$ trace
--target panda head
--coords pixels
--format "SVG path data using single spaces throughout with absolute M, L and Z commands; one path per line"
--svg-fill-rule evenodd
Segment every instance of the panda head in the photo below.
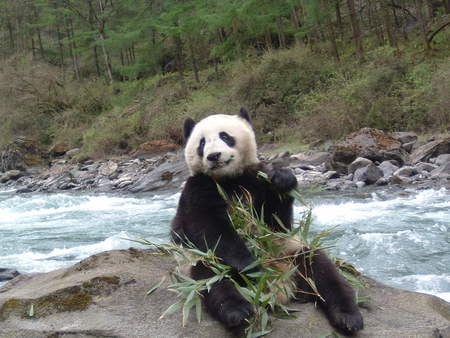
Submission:
M 185 154 L 185 158 L 190 171 L 191 175 L 202 173 L 215 178 L 228 177 L 236 176 L 242 174 L 245 169 L 258 163 L 255 135 L 250 123 L 250 118 L 246 110 L 242 108 L 238 115 L 232 115 L 218 114 L 209 116 L 196 123 L 190 118 L 185 121 L 184 126 L 184 137 L 186 141 Z

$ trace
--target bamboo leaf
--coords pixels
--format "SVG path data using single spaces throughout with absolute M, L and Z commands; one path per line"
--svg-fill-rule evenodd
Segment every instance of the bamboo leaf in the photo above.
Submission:
M 151 287 L 149 290 L 148 292 L 147 290 L 147 295 L 149 295 L 153 293 L 155 291 L 163 284 L 166 279 L 166 276 L 164 276 L 160 281 L 156 283 L 152 286 Z

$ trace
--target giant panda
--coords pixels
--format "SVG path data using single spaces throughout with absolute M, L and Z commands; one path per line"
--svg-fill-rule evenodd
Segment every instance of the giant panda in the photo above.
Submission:
M 190 117 L 184 122 L 185 158 L 190 173 L 180 197 L 176 214 L 172 223 L 171 234 L 174 242 L 182 245 L 187 243 L 205 251 L 209 248 L 215 248 L 215 254 L 226 264 L 232 267 L 234 271 L 239 272 L 256 260 L 243 240 L 234 229 L 228 216 L 228 203 L 224 198 L 217 185 L 229 196 L 250 193 L 254 209 L 274 231 L 286 231 L 280 224 L 280 219 L 285 228 L 291 228 L 293 221 L 293 198 L 286 194 L 298 185 L 296 178 L 289 169 L 269 167 L 258 160 L 256 143 L 248 112 L 243 107 L 237 115 L 217 114 L 209 116 L 196 123 Z M 307 248 L 294 248 L 298 255 L 295 262 L 299 273 L 293 276 L 299 298 L 305 301 L 305 296 L 312 292 L 311 288 L 300 275 L 312 276 L 321 298 L 312 295 L 306 300 L 316 302 L 326 315 L 330 323 L 343 333 L 353 334 L 363 328 L 363 320 L 355 300 L 355 294 L 348 282 L 342 277 L 331 260 L 320 250 L 314 251 L 311 263 L 306 263 Z M 246 321 L 254 312 L 253 306 L 241 295 L 230 280 L 223 279 L 214 284 L 209 291 L 202 294 L 205 307 L 210 314 L 230 329 L 245 326 Z M 189 271 L 194 280 L 210 278 L 215 274 L 200 261 Z M 266 173 L 270 180 L 263 179 L 257 174 L 261 171 Z

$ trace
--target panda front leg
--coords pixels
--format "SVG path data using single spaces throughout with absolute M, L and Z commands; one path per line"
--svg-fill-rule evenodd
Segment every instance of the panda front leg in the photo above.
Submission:
M 202 294 L 204 303 L 207 310 L 211 315 L 225 325 L 227 328 L 234 329 L 244 328 L 248 324 L 246 320 L 252 316 L 254 312 L 254 308 L 239 292 L 230 280 L 226 279 L 221 280 L 221 281 L 214 283 L 209 291 L 205 290 Z M 204 279 L 213 277 L 215 274 L 200 262 L 191 268 L 191 277 L 196 280 Z
M 312 278 L 314 282 L 320 297 L 313 297 L 319 306 L 323 311 L 332 325 L 344 333 L 350 335 L 354 334 L 363 328 L 363 319 L 356 302 L 355 294 L 351 286 L 339 273 L 335 265 L 325 253 L 319 250 L 314 251 L 312 255 L 305 250 L 305 253 L 299 255 L 296 262 L 299 270 L 299 274 L 296 281 L 300 299 L 303 293 L 312 293 L 313 290 L 304 277 Z

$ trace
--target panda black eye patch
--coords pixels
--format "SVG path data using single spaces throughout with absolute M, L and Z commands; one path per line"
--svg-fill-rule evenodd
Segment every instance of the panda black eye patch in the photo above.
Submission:
M 234 137 L 230 136 L 228 133 L 224 132 L 220 132 L 219 135 L 220 138 L 230 147 L 234 147 L 236 142 L 235 141 Z
M 197 148 L 197 154 L 201 157 L 203 157 L 204 153 L 205 140 L 204 136 L 203 139 L 202 137 L 199 143 L 199 146 Z

